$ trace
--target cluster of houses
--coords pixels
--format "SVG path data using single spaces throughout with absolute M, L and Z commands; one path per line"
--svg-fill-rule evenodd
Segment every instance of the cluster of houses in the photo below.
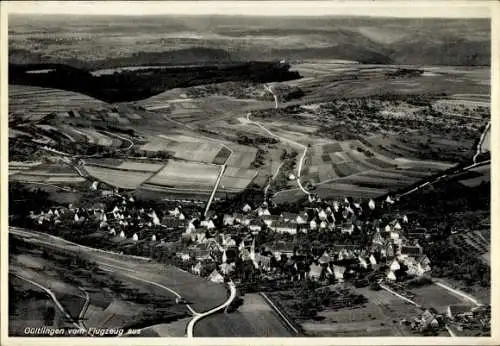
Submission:
M 98 232 L 89 234 L 89 236 L 96 234 L 106 234 L 110 237 L 109 240 L 113 242 L 137 241 L 144 240 L 147 235 L 152 241 L 162 241 L 157 236 L 170 230 L 188 228 L 189 222 L 183 212 L 181 207 L 177 207 L 172 210 L 163 211 L 161 219 L 153 209 L 136 208 L 134 197 L 123 198 L 122 202 L 108 209 L 103 205 L 93 208 L 85 208 L 75 207 L 71 204 L 66 207 L 57 207 L 51 208 L 46 211 L 41 210 L 37 213 L 30 211 L 30 218 L 40 225 L 47 223 L 57 225 L 65 222 L 69 222 L 75 225 L 87 223 L 95 224 Z
M 120 204 L 88 209 L 82 208 L 54 208 L 38 214 L 31 212 L 30 217 L 40 224 L 46 222 L 58 224 L 66 220 L 78 224 L 90 221 L 96 225 L 96 234 L 105 234 L 109 241 L 124 247 L 142 243 L 159 245 L 165 243 L 162 235 L 175 230 L 179 231 L 180 238 L 174 252 L 181 262 L 192 263 L 189 269 L 197 275 L 207 274 L 207 268 L 210 269 L 209 279 L 219 283 L 225 277 L 235 275 L 236 262 L 248 262 L 262 273 L 279 275 L 286 272 L 290 280 L 324 280 L 330 278 L 343 282 L 345 275 L 355 276 L 360 272 L 386 268 L 385 279 L 396 282 L 402 271 L 411 276 L 420 276 L 430 270 L 430 262 L 417 240 L 407 236 L 408 218 L 404 215 L 382 225 L 378 219 L 368 223 L 359 217 L 364 213 L 369 213 L 376 208 L 373 199 L 363 205 L 346 200 L 342 202 L 323 203 L 317 207 L 306 208 L 300 213 L 283 212 L 273 216 L 266 201 L 254 209 L 248 203 L 238 212 L 221 215 L 210 213 L 203 218 L 198 212 L 187 216 L 181 206 L 158 213 L 154 210 L 138 207 L 133 197 L 123 197 Z M 357 232 L 364 232 L 370 237 L 369 245 L 346 242 L 331 244 L 320 254 L 313 256 L 311 249 L 300 249 L 291 242 L 278 242 L 271 244 L 255 244 L 257 234 L 263 230 L 270 232 L 294 234 L 314 232 L 336 232 L 345 240 Z M 394 203 L 388 198 L 387 203 Z
M 181 237 L 191 240 L 192 245 L 182 251 L 177 251 L 177 255 L 182 261 L 194 263 L 191 267 L 192 272 L 198 274 L 202 272 L 204 267 L 213 267 L 213 261 L 219 266 L 212 274 L 229 275 L 233 273 L 235 260 L 249 261 L 259 270 L 264 273 L 277 273 L 286 271 L 292 280 L 300 280 L 304 279 L 321 280 L 331 276 L 340 281 L 344 281 L 344 274 L 356 275 L 356 271 L 365 271 L 387 267 L 386 279 L 395 282 L 403 269 L 408 276 L 421 276 L 431 269 L 430 262 L 416 239 L 407 238 L 404 233 L 409 219 L 404 215 L 381 227 L 376 221 L 368 231 L 366 224 L 357 221 L 355 216 L 363 212 L 362 206 L 357 203 L 350 204 L 347 200 L 343 203 L 335 202 L 330 206 L 307 209 L 300 213 L 284 212 L 278 215 L 273 215 L 265 202 L 254 210 L 247 203 L 240 212 L 223 215 L 223 231 L 219 231 L 213 221 L 220 216 L 214 215 L 201 222 L 198 228 L 190 223 Z M 284 241 L 273 244 L 260 244 L 257 250 L 255 246 L 255 236 L 264 229 L 273 232 L 294 234 L 314 231 L 337 232 L 348 237 L 355 231 L 362 232 L 371 232 L 371 244 L 367 247 L 354 244 L 333 244 L 319 256 L 312 256 L 310 251 L 296 248 L 293 243 Z M 370 200 L 367 207 L 372 210 L 375 208 L 374 202 Z M 242 228 L 248 231 L 242 233 Z
M 437 330 L 446 325 L 455 327 L 456 331 L 461 332 L 465 329 L 473 330 L 490 329 L 491 317 L 491 306 L 482 306 L 474 307 L 464 304 L 456 304 L 448 306 L 445 313 L 439 313 L 434 310 L 425 309 L 420 315 L 415 317 L 411 320 L 402 319 L 399 323 L 411 326 L 412 330 L 420 333 L 429 330 Z
M 452 324 L 457 330 L 461 332 L 465 329 L 482 330 L 491 330 L 491 306 L 487 306 L 483 305 L 475 307 L 472 307 L 469 305 L 456 304 L 448 306 L 446 314 L 447 318 L 451 320 Z

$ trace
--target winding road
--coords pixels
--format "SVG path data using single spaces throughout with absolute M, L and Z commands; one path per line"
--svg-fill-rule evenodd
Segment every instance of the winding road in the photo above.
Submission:
M 476 153 L 473 158 L 473 162 L 475 165 L 478 156 L 482 153 L 484 152 L 482 148 L 484 142 L 488 134 L 491 136 L 490 132 L 491 126 L 491 121 L 489 121 L 485 128 L 485 129 L 481 135 L 480 139 L 477 145 Z
M 40 284 L 36 282 L 17 274 L 11 274 L 18 278 L 27 282 L 37 287 L 42 290 L 47 294 L 48 294 L 53 301 L 56 306 L 65 317 L 66 319 L 72 323 L 74 327 L 80 330 L 82 330 L 80 329 L 86 330 L 82 323 L 78 324 L 74 320 L 65 309 L 61 304 L 55 295 L 51 290 Z
M 247 119 L 248 123 L 254 124 L 260 128 L 265 132 L 271 136 L 278 139 L 283 142 L 287 142 L 293 145 L 300 147 L 303 151 L 301 156 L 298 162 L 297 170 L 297 174 L 296 181 L 299 188 L 305 195 L 310 195 L 310 192 L 305 189 L 302 185 L 300 180 L 302 168 L 307 152 L 308 147 L 305 145 L 287 138 L 278 136 L 258 122 L 250 119 L 250 113 L 247 113 Z
M 194 327 L 197 322 L 201 319 L 227 308 L 232 302 L 236 296 L 236 288 L 232 280 L 228 285 L 230 291 L 230 295 L 227 300 L 223 304 L 204 313 L 196 314 L 193 319 L 191 319 L 187 326 L 186 335 L 189 339 L 194 337 Z
M 92 256 L 91 261 L 95 262 L 102 270 L 115 273 L 147 284 L 152 285 L 167 291 L 176 298 L 181 298 L 182 296 L 179 292 L 171 288 L 152 279 L 152 275 L 148 276 L 151 280 L 142 277 L 140 269 L 127 266 L 127 262 L 113 258 L 125 258 L 139 260 L 143 263 L 152 261 L 150 259 L 136 256 L 122 255 L 107 251 L 80 245 L 63 239 L 58 237 L 39 232 L 13 227 L 9 227 L 9 233 L 29 239 L 32 242 L 37 242 L 49 246 L 76 252 L 82 251 Z M 186 328 L 186 336 L 191 338 L 194 337 L 194 328 L 197 322 L 206 317 L 219 312 L 227 308 L 232 302 L 236 296 L 236 288 L 233 282 L 229 282 L 228 285 L 230 292 L 229 296 L 223 303 L 204 312 L 198 312 L 189 304 L 185 304 L 186 307 L 193 316 Z M 30 280 L 20 277 L 42 289 L 49 294 L 63 314 L 79 329 L 85 329 L 84 323 L 76 324 L 58 301 L 55 295 L 48 289 Z M 82 320 L 86 310 L 90 302 L 90 298 L 84 289 L 79 288 L 86 294 L 86 301 L 83 306 L 79 316 Z M 180 287 L 176 279 L 172 277 L 171 279 L 173 283 Z

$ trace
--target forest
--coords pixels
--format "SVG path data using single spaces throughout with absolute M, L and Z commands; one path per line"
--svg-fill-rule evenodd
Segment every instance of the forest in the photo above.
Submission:
M 235 63 L 220 65 L 184 67 L 167 67 L 159 69 L 147 69 L 117 72 L 108 75 L 94 76 L 88 70 L 76 68 L 61 64 L 51 64 L 9 65 L 9 84 L 17 84 L 53 88 L 81 93 L 109 103 L 136 101 L 150 97 L 172 88 L 182 88 L 200 85 L 233 81 L 244 81 L 260 83 L 291 80 L 300 78 L 299 72 L 290 71 L 290 65 L 273 62 L 254 62 Z M 53 70 L 46 73 L 29 74 L 25 71 L 50 69 Z

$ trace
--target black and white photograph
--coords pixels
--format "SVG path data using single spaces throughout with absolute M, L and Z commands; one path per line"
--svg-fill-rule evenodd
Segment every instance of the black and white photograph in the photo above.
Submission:
M 435 337 L 494 345 L 492 320 L 491 171 L 493 13 L 497 7 L 487 2 L 400 3 L 392 1 L 177 1 L 7 2 L 2 5 L 5 32 L 3 46 L 2 124 L 4 176 L 2 208 L 3 318 L 8 328 L 1 333 L 12 342 L 20 338 L 67 339 L 69 343 L 87 338 L 97 345 L 102 338 L 145 338 L 169 343 L 165 338 L 322 338 L 358 340 L 376 337 L 401 338 L 435 345 Z

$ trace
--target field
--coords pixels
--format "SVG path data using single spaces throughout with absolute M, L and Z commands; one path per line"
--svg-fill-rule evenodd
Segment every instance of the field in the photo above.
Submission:
M 103 158 L 99 159 L 88 159 L 84 161 L 90 165 L 119 170 L 126 171 L 156 172 L 161 169 L 164 165 L 163 163 L 159 163 L 141 162 L 141 160 L 130 160 L 114 159 Z
M 19 117 L 26 120 L 37 120 L 41 119 L 50 113 L 66 112 L 74 109 L 106 107 L 106 103 L 82 94 L 56 89 L 19 85 L 9 85 L 9 115 L 16 118 Z
M 285 327 L 284 323 L 278 315 L 265 301 L 259 294 L 246 294 L 241 298 L 245 299 L 243 305 L 239 307 L 237 311 L 226 314 L 216 314 L 201 320 L 196 326 L 194 330 L 195 337 L 289 337 L 294 335 Z
M 482 257 L 485 262 L 489 264 L 491 260 L 490 255 L 491 257 L 491 244 L 490 235 L 488 230 L 476 230 L 474 231 L 470 231 L 453 235 L 449 237 L 449 242 L 454 245 L 459 247 L 467 253 L 474 253 L 478 254 Z
M 125 189 L 135 189 L 138 187 L 153 175 L 153 172 L 145 170 L 143 171 L 138 171 L 127 169 L 128 170 L 123 170 L 112 168 L 107 168 L 90 164 L 85 165 L 85 169 L 89 175 L 98 180 L 109 185 L 114 186 Z
M 71 262 L 71 255 L 54 252 L 47 254 L 30 246 L 26 248 L 24 244 L 15 242 L 18 246 L 16 253 L 22 249 L 22 254 L 11 254 L 10 271 L 27 279 L 42 285 L 53 292 L 65 310 L 76 320 L 81 315 L 86 327 L 108 328 L 112 327 L 119 328 L 126 326 L 132 326 L 136 323 L 162 322 L 185 316 L 186 312 L 182 306 L 174 305 L 171 294 L 165 290 L 120 274 L 89 267 L 89 263 L 75 261 Z M 147 318 L 145 314 L 152 309 L 153 303 L 157 312 Z M 86 293 L 89 297 L 87 310 L 81 310 L 85 305 L 86 297 Z
M 468 301 L 455 295 L 454 295 L 445 289 L 436 285 L 430 285 L 414 289 L 410 291 L 416 295 L 413 299 L 416 303 L 421 305 L 425 307 L 431 307 L 435 308 L 438 312 L 442 313 L 446 313 L 446 310 L 449 305 L 458 304 L 470 304 Z
M 206 191 L 212 189 L 220 172 L 220 167 L 215 165 L 211 165 L 195 162 L 170 160 L 161 170 L 150 178 L 143 186 L 145 188 L 150 185 L 176 189 L 183 191 Z
M 220 187 L 221 191 L 228 192 L 237 192 L 242 190 L 248 186 L 251 181 L 255 178 L 257 174 L 257 170 L 241 168 L 231 167 L 227 167 L 222 176 L 220 183 Z
M 468 173 L 464 178 L 459 180 L 461 184 L 471 187 L 477 186 L 483 182 L 491 182 L 491 165 L 487 164 L 489 165 L 480 166 L 476 168 L 471 169 Z
M 306 336 L 331 337 L 367 336 L 406 336 L 411 335 L 409 331 L 400 325 L 399 321 L 404 318 L 410 319 L 417 316 L 420 310 L 414 306 L 406 303 L 393 295 L 383 290 L 377 291 L 373 291 L 368 288 L 356 288 L 349 286 L 353 294 L 360 294 L 368 298 L 367 302 L 350 308 L 346 307 L 336 309 L 327 307 L 317 313 L 317 318 L 304 320 L 299 322 Z M 281 306 L 286 306 L 291 303 L 287 300 L 281 300 L 278 294 L 274 299 L 280 300 Z
M 43 326 L 50 326 L 56 328 L 72 326 L 66 322 L 65 318 L 45 292 L 37 287 L 26 281 L 14 276 L 9 276 L 10 295 L 15 296 L 16 301 L 9 304 L 9 336 L 19 336 L 23 337 L 30 336 L 25 334 L 25 327 L 35 328 Z
M 27 163 L 27 164 L 15 162 L 9 162 L 9 179 L 13 181 L 18 181 L 30 183 L 58 184 L 71 185 L 77 185 L 86 182 L 86 179 L 78 175 L 76 171 L 71 167 L 65 165 L 55 164 Z

